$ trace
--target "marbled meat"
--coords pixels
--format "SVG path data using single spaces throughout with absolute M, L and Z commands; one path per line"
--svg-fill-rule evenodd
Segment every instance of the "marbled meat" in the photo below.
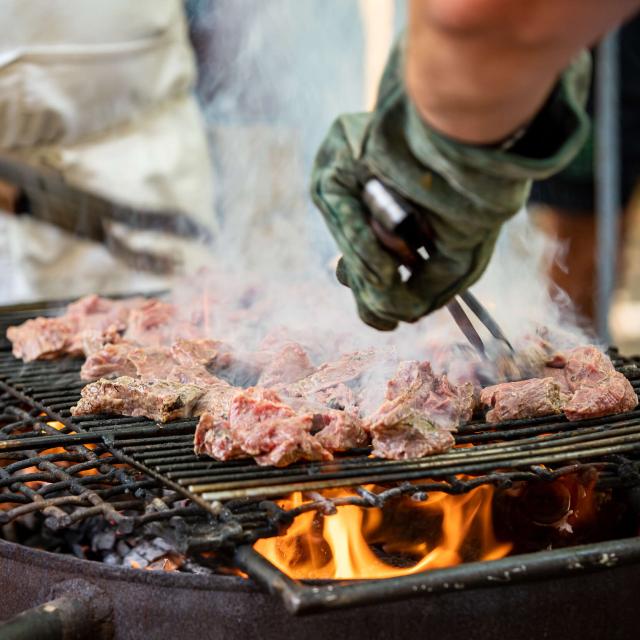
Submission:
M 569 396 L 561 390 L 560 384 L 551 377 L 547 377 L 500 384 L 485 388 L 481 393 L 479 402 L 489 409 L 486 415 L 487 422 L 496 423 L 509 420 L 540 417 L 550 415 L 561 414 Z
M 568 420 L 573 421 L 616 414 L 632 410 L 638 405 L 638 398 L 632 386 L 623 374 L 616 371 L 610 359 L 595 346 L 582 346 L 563 353 L 557 353 L 550 357 L 544 370 L 544 378 L 527 380 L 515 383 L 505 383 L 485 389 L 481 395 L 481 402 L 491 409 L 487 415 L 488 422 L 498 422 L 506 420 L 564 413 Z
M 72 415 L 77 416 L 96 414 L 116 414 L 130 416 L 144 416 L 160 422 L 195 416 L 199 401 L 206 391 L 201 387 L 163 381 L 146 381 L 125 376 L 113 380 L 101 379 L 85 386 L 81 392 L 81 399 L 71 410 Z
M 615 370 L 612 361 L 594 346 L 586 346 L 576 348 L 564 354 L 565 363 L 564 370 L 568 388 L 574 393 L 564 408 L 565 415 L 572 421 L 605 416 L 630 411 L 638 405 L 638 398 L 633 387 L 623 374 Z
M 130 314 L 144 303 L 144 298 L 135 298 L 120 300 L 112 300 L 93 295 L 87 296 L 68 306 L 64 315 L 56 317 L 41 317 L 29 320 L 18 326 L 8 327 L 7 337 L 12 344 L 14 356 L 25 361 L 59 358 L 66 355 L 79 356 L 85 354 L 85 346 L 95 350 L 96 344 L 104 335 L 104 342 L 112 342 L 115 335 L 126 328 Z
M 428 362 L 407 361 L 400 364 L 395 377 L 388 382 L 385 402 L 366 420 L 373 439 L 374 454 L 380 457 L 398 459 L 421 457 L 448 450 L 455 443 L 451 434 L 460 424 L 471 419 L 475 402 L 472 384 L 452 385 L 445 375 L 435 377 Z
M 277 351 L 269 354 L 267 361 L 261 372 L 257 382 L 257 386 L 268 388 L 274 387 L 281 384 L 293 383 L 311 374 L 315 370 L 306 351 L 298 344 L 294 342 L 290 342 L 281 346 Z
M 109 345 L 88 357 L 81 369 L 81 379 L 94 380 L 101 377 L 116 377 L 125 375 L 150 380 L 164 380 L 202 385 L 214 384 L 220 380 L 209 369 L 227 367 L 230 357 L 229 349 L 219 341 L 204 339 L 187 340 L 179 339 L 171 347 L 157 346 L 140 347 L 127 341 Z
M 299 413 L 283 402 L 278 394 L 271 390 L 253 387 L 236 393 L 231 400 L 228 419 L 216 419 L 207 412 L 201 418 L 195 435 L 195 449 L 197 453 L 204 453 L 221 460 L 251 456 L 261 465 L 285 466 L 300 460 L 329 460 L 333 457 L 311 433 L 314 423 L 314 415 L 310 413 Z

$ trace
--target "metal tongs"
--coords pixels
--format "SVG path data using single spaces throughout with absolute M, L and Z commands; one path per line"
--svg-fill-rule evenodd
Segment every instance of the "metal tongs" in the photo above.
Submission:
M 419 268 L 420 263 L 429 259 L 429 249 L 432 245 L 429 229 L 425 227 L 421 216 L 414 215 L 409 206 L 405 207 L 400 204 L 401 198 L 392 194 L 378 179 L 369 179 L 365 185 L 363 199 L 371 214 L 371 226 L 378 239 L 384 246 L 401 260 L 402 265 L 399 269 L 403 282 L 410 278 L 414 269 Z M 489 312 L 471 292 L 467 290 L 451 300 L 446 306 L 457 325 L 469 342 L 483 358 L 487 357 L 485 344 L 459 301 L 463 301 L 468 308 L 480 321 L 494 338 L 504 343 L 510 352 L 514 354 L 514 349 L 502 330 Z

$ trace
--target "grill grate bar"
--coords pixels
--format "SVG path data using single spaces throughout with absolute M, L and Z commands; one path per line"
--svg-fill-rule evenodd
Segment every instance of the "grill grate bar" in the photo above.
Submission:
M 572 423 L 559 417 L 514 421 L 493 426 L 478 422 L 461 427 L 455 437 L 458 445 L 474 445 L 422 460 L 392 461 L 369 458 L 369 450 L 355 451 L 327 463 L 298 464 L 284 469 L 257 466 L 252 460 L 239 460 L 223 463 L 195 455 L 191 449 L 196 420 L 183 420 L 163 425 L 143 418 L 103 416 L 70 417 L 69 408 L 77 401 L 84 383 L 78 377 L 81 361 L 69 359 L 52 362 L 19 363 L 7 352 L 0 352 L 0 390 L 9 405 L 17 399 L 65 426 L 52 434 L 51 427 L 40 429 L 40 420 L 32 415 L 22 418 L 23 426 L 0 426 L 0 457 L 27 461 L 32 453 L 56 447 L 95 447 L 109 457 L 96 481 L 112 480 L 108 467 L 124 463 L 140 482 L 135 489 L 164 487 L 191 500 L 193 509 L 223 523 L 240 523 L 232 535 L 216 530 L 200 539 L 201 548 L 214 548 L 232 541 L 236 543 L 275 533 L 273 502 L 265 511 L 257 499 L 278 496 L 300 488 L 309 491 L 331 487 L 355 486 L 358 499 L 368 504 L 384 499 L 364 493 L 363 484 L 377 483 L 398 485 L 392 489 L 413 494 L 427 490 L 461 491 L 483 483 L 509 483 L 517 479 L 549 479 L 553 473 L 568 473 L 572 469 L 596 467 L 607 471 L 607 482 L 614 482 L 621 464 L 635 470 L 637 462 L 630 456 L 640 453 L 640 410 L 622 416 Z M 89 460 L 67 460 L 77 480 L 59 480 L 41 491 L 39 497 L 56 497 L 58 490 L 81 490 L 96 484 L 76 476 L 92 468 Z M 636 391 L 640 385 L 640 372 L 633 361 L 616 357 L 616 362 L 634 381 Z M 52 480 L 52 471 L 37 466 L 34 483 Z M 9 489 L 22 503 L 25 494 L 11 488 L 18 485 L 1 484 Z M 476 475 L 472 481 L 462 485 L 456 474 Z M 111 485 L 105 490 L 117 494 L 118 488 Z M 103 489 L 96 489 L 95 496 L 104 497 Z M 95 507 L 84 502 L 85 511 Z M 425 486 L 424 477 L 434 478 Z

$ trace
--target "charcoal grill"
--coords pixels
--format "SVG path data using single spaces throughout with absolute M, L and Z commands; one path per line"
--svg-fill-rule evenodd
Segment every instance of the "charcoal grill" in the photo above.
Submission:
M 83 383 L 79 378 L 80 360 L 23 363 L 13 358 L 4 336 L 6 327 L 39 315 L 55 315 L 63 305 L 53 304 L 0 310 L 0 457 L 6 466 L 0 467 L 0 503 L 9 506 L 0 512 L 0 524 L 7 524 L 31 512 L 43 513 L 48 527 L 55 531 L 101 515 L 120 533 L 150 528 L 202 566 L 211 565 L 210 552 L 215 551 L 217 560 L 239 568 L 268 592 L 279 595 L 288 611 L 299 614 L 391 602 L 447 592 L 492 587 L 506 582 L 512 585 L 551 576 L 569 577 L 604 569 L 630 567 L 640 562 L 640 539 L 635 538 L 505 558 L 498 561 L 475 563 L 393 579 L 326 583 L 298 582 L 287 577 L 251 548 L 254 540 L 279 533 L 305 510 L 329 511 L 342 503 L 376 508 L 401 494 L 424 500 L 431 490 L 459 494 L 486 483 L 506 487 L 519 480 L 549 480 L 595 467 L 600 488 L 634 487 L 640 484 L 640 410 L 617 416 L 574 423 L 555 417 L 490 425 L 478 422 L 463 426 L 456 435 L 457 444 L 474 445 L 422 460 L 386 461 L 370 458 L 368 451 L 356 451 L 331 462 L 298 464 L 284 469 L 265 468 L 246 461 L 219 462 L 194 456 L 192 444 L 196 420 L 182 420 L 163 425 L 143 418 L 100 416 L 71 417 L 69 409 L 78 400 Z M 320 497 L 291 510 L 282 509 L 272 499 L 295 490 L 313 491 L 346 486 L 355 488 L 355 495 L 328 500 Z M 636 391 L 640 386 L 640 361 L 611 352 L 614 363 L 631 381 Z M 383 487 L 374 492 L 362 485 Z

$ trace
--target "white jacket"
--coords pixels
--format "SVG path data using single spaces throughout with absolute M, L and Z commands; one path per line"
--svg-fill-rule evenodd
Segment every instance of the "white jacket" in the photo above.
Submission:
M 0 0 L 4 36 L 0 40 L 0 155 L 59 170 L 72 185 L 104 196 L 114 201 L 155 210 L 181 210 L 210 228 L 214 224 L 210 161 L 205 127 L 192 91 L 195 79 L 195 62 L 187 35 L 183 6 L 181 0 Z M 25 261 L 24 247 L 19 249 Z

